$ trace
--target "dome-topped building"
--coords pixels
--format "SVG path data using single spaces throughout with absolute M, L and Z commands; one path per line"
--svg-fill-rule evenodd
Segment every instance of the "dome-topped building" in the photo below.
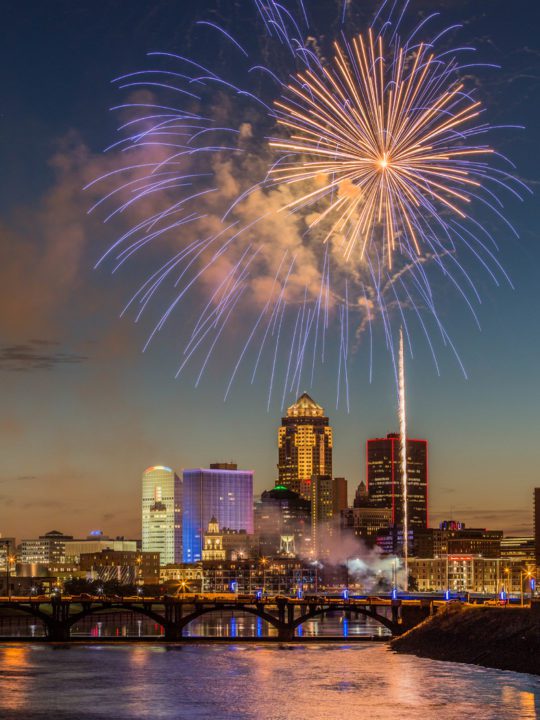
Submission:
M 324 411 L 323 407 L 319 405 L 310 397 L 308 393 L 304 392 L 293 405 L 289 406 L 287 410 L 287 417 L 300 417 L 305 418 L 320 417 L 324 417 Z
M 278 432 L 278 484 L 295 492 L 305 499 L 311 499 L 311 481 L 313 476 L 332 476 L 332 429 L 323 407 L 316 403 L 307 393 L 303 393 L 294 404 L 289 407 Z

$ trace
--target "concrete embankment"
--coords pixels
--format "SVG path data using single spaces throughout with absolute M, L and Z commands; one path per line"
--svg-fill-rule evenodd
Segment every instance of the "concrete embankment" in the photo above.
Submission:
M 475 664 L 499 669 L 530 673 L 540 675 L 540 607 L 528 608 L 502 607 L 478 607 L 450 605 L 405 634 L 392 640 L 391 647 L 394 651 L 440 660 Z

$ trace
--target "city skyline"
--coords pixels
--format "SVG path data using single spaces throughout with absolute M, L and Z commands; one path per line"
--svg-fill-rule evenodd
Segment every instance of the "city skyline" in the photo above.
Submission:
M 192 22 L 211 15 L 213 4 L 170 10 L 161 2 L 157 13 L 144 1 L 127 10 L 113 3 L 106 14 L 89 16 L 88 7 L 63 2 L 51 17 L 35 2 L 36 31 L 23 32 L 28 7 L 8 10 L 13 34 L 3 48 L 7 108 L 3 121 L 12 141 L 5 154 L 11 180 L 0 201 L 3 231 L 0 378 L 4 407 L 0 420 L 0 501 L 4 508 L 0 528 L 3 535 L 31 536 L 56 528 L 81 536 L 93 528 L 133 537 L 139 530 L 138 497 L 133 492 L 145 467 L 164 464 L 177 470 L 229 459 L 254 470 L 256 495 L 275 485 L 275 436 L 282 412 L 296 397 L 274 398 L 267 412 L 268 387 L 240 374 L 225 405 L 222 401 L 227 382 L 215 367 L 196 391 L 191 378 L 174 382 L 179 347 L 173 333 L 141 355 L 147 330 L 118 317 L 133 279 L 128 273 L 114 283 L 107 273 L 90 270 L 111 237 L 98 221 L 87 218 L 88 203 L 80 189 L 103 167 L 102 149 L 110 143 L 115 124 L 106 109 L 119 101 L 110 79 L 144 65 L 146 51 L 207 43 Z M 540 310 L 536 281 L 538 204 L 534 199 L 522 205 L 508 202 L 507 214 L 522 236 L 515 242 L 502 230 L 497 236 L 502 260 L 517 289 L 482 287 L 481 334 L 470 317 L 448 304 L 443 312 L 470 379 L 465 380 L 448 350 L 439 352 L 441 376 L 437 376 L 428 348 L 415 341 L 415 358 L 407 357 L 409 436 L 427 438 L 430 444 L 430 520 L 453 517 L 471 526 L 500 527 L 513 534 L 531 533 L 530 493 L 536 482 L 536 438 L 540 415 L 536 370 L 540 356 L 540 340 L 530 321 Z M 534 156 L 539 108 L 533 93 L 539 81 L 535 63 L 534 22 L 523 28 L 519 2 L 511 15 L 500 0 L 495 1 L 484 16 L 457 0 L 445 3 L 445 22 L 465 21 L 459 40 L 481 46 L 483 56 L 504 66 L 500 73 L 479 72 L 480 93 L 500 99 L 488 109 L 491 122 L 525 124 L 526 131 L 501 132 L 502 145 L 517 163 L 520 175 L 535 188 L 537 184 Z M 318 371 L 314 384 L 303 387 L 327 410 L 334 433 L 334 475 L 348 478 L 350 495 L 363 477 L 365 439 L 398 431 L 393 373 L 381 327 L 374 327 L 374 381 L 369 384 L 368 338 L 360 336 L 350 372 L 350 414 L 343 399 L 336 410 L 336 368 L 332 363 Z M 237 338 L 234 328 L 222 353 L 230 361 Z M 15 61 L 28 93 L 21 97 L 20 82 L 8 70 Z M 38 62 L 51 81 L 43 85 L 34 72 Z M 249 20 L 243 17 L 239 33 L 245 40 L 250 34 Z M 410 8 L 415 17 L 425 9 L 424 2 Z M 377 3 L 358 11 L 368 17 Z M 77 47 L 62 39 L 77 37 Z M 37 119 L 34 107 L 44 110 Z

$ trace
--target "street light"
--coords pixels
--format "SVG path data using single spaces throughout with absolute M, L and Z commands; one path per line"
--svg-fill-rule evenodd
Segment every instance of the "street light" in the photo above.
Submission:
M 262 557 L 260 561 L 263 567 L 263 582 L 262 584 L 263 596 L 265 592 L 266 576 L 266 566 L 268 562 L 268 558 Z
M 532 571 L 528 570 L 529 571 L 523 571 L 522 569 L 521 574 L 521 583 L 520 587 L 521 593 L 521 607 L 525 606 L 524 605 L 524 590 L 523 583 L 524 577 L 526 577 L 530 579 L 532 576 Z

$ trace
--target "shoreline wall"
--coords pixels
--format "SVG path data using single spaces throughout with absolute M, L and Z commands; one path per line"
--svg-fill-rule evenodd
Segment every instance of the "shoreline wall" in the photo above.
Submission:
M 391 641 L 390 646 L 395 651 L 432 659 L 475 664 L 493 668 L 540 675 L 540 603 L 535 603 L 532 608 L 471 606 L 449 605 L 416 627 Z

